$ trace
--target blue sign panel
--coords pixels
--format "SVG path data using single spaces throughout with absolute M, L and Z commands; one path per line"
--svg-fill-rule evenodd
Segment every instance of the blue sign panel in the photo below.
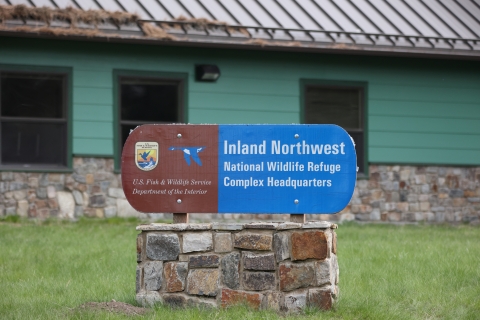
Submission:
M 356 155 L 352 139 L 344 129 L 335 125 L 219 125 L 218 142 L 218 213 L 281 213 L 332 214 L 343 210 L 348 204 L 353 194 L 356 181 Z

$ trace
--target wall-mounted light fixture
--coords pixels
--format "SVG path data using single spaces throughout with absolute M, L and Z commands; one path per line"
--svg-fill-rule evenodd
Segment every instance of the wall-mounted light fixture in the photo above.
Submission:
M 212 82 L 216 81 L 219 78 L 220 74 L 220 69 L 215 65 L 196 65 L 195 68 L 195 77 L 197 81 L 205 81 Z

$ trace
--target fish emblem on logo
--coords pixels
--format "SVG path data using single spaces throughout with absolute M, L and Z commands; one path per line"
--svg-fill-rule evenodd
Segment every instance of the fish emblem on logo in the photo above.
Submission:
M 191 164 L 191 159 L 200 166 L 202 166 L 202 162 L 198 154 L 199 153 L 203 151 L 206 147 L 171 147 L 168 149 L 172 151 L 176 150 L 180 150 L 184 153 L 184 158 L 188 166 L 192 165 Z
M 157 166 L 159 159 L 158 160 L 159 153 L 158 142 L 137 142 L 135 146 L 135 160 L 136 166 L 140 169 L 144 171 L 149 171 L 153 169 Z

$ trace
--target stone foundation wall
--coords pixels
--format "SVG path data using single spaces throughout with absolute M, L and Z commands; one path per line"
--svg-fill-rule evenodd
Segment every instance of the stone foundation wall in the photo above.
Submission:
M 428 223 L 463 222 L 480 223 L 480 167 L 401 166 L 391 166 L 369 165 L 369 179 L 359 179 L 351 202 L 342 212 L 334 215 L 308 215 L 307 220 L 318 220 L 341 221 L 345 220 L 403 222 L 419 222 L 424 221 Z M 68 173 L 4 172 L 0 172 L 0 217 L 8 215 L 16 215 L 33 218 L 44 218 L 55 217 L 73 219 L 84 216 L 91 217 L 135 217 L 155 219 L 172 219 L 172 214 L 144 214 L 136 212 L 128 203 L 122 190 L 120 174 L 114 173 L 114 159 L 75 157 L 73 163 L 73 172 Z M 241 214 L 207 214 L 195 215 L 191 214 L 191 221 L 201 222 L 218 221 L 272 221 L 289 221 L 289 215 Z
M 215 307 L 246 303 L 255 308 L 269 308 L 278 311 L 296 312 L 307 306 L 311 306 L 326 310 L 331 308 L 338 295 L 338 270 L 335 224 L 321 221 L 302 223 L 287 222 L 279 223 L 219 224 L 153 224 L 141 225 L 136 229 L 142 232 L 137 237 L 137 260 L 136 281 L 137 301 L 144 306 L 162 303 L 175 307 L 198 306 Z

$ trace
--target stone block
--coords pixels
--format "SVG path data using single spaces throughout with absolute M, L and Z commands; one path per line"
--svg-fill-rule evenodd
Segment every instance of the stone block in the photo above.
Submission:
M 163 294 L 162 296 L 162 300 L 165 305 L 167 305 L 172 308 L 183 308 L 185 307 L 187 303 L 187 299 L 185 296 L 178 294 Z
M 169 262 L 164 264 L 165 282 L 165 288 L 166 292 L 175 292 L 184 291 L 185 287 L 186 278 L 188 270 L 188 262 Z
M 78 205 L 82 205 L 84 204 L 83 199 L 84 201 L 83 196 L 81 192 L 77 190 L 73 190 L 72 193 L 73 196 L 76 204 Z
M 136 271 L 136 292 L 138 293 L 142 290 L 143 276 L 143 269 L 141 267 L 137 266 Z
M 73 218 L 74 216 L 75 206 L 75 202 L 73 197 L 71 193 L 70 192 L 62 191 L 57 191 L 56 194 L 59 207 L 59 212 L 61 217 L 66 218 Z
M 38 199 L 36 199 L 34 203 L 35 203 L 35 205 L 38 209 L 45 208 L 49 205 L 48 204 L 47 201 Z
M 151 223 L 149 224 L 144 224 L 137 226 L 136 230 L 141 231 L 186 231 L 211 230 L 211 224 L 207 223 L 173 223 L 175 224 L 169 223 Z M 172 214 L 165 214 L 164 219 L 171 219 L 173 218 Z
M 8 181 L 13 180 L 13 172 L 2 172 L 1 175 L 1 180 L 3 180 Z
M 220 256 L 215 254 L 207 254 L 205 255 L 193 255 L 189 256 L 189 264 L 188 264 L 190 268 L 210 268 L 217 267 L 219 266 Z
M 175 234 L 165 234 L 147 233 L 146 253 L 148 258 L 152 260 L 160 260 L 164 261 L 169 260 L 176 260 L 180 252 L 180 245 L 178 236 Z
M 414 220 L 417 221 L 422 221 L 424 220 L 424 216 L 423 212 L 415 212 L 414 215 Z
M 244 271 L 242 275 L 242 284 L 244 290 L 252 291 L 256 291 L 271 290 L 275 289 L 275 277 L 274 273 L 266 272 L 248 272 Z
M 143 236 L 144 235 L 141 234 L 137 235 L 136 244 L 137 258 L 137 262 L 141 262 L 142 261 L 143 243 Z
M 395 204 L 395 208 L 400 211 L 403 212 L 408 212 L 409 210 L 409 203 L 407 202 L 398 202 Z
M 145 264 L 143 269 L 144 271 L 144 279 L 145 289 L 148 291 L 156 291 L 160 289 L 162 285 L 163 277 L 163 262 L 159 261 L 150 261 Z
M 452 203 L 454 207 L 461 207 L 465 206 L 466 202 L 466 199 L 464 198 L 453 198 L 453 199 Z
M 423 211 L 429 211 L 430 209 L 430 203 L 428 202 L 420 202 L 420 210 Z
M 259 309 L 261 307 L 263 299 L 264 299 L 264 295 L 260 293 L 252 293 L 241 291 L 227 289 L 223 288 L 221 292 L 221 303 L 222 307 L 226 307 L 238 304 L 246 304 L 255 309 Z
M 315 281 L 315 272 L 313 263 L 281 263 L 279 267 L 279 275 L 280 291 L 290 291 L 299 288 L 307 287 L 312 285 Z
M 337 236 L 336 232 L 332 232 L 332 252 L 333 254 L 337 254 Z
M 12 192 L 13 198 L 18 201 L 21 200 L 26 199 L 27 197 L 27 191 L 25 190 L 17 190 Z
M 26 189 L 28 188 L 28 185 L 26 183 L 18 182 L 10 182 L 9 185 L 9 190 L 12 191 Z
M 36 217 L 44 219 L 42 218 L 48 218 L 50 214 L 50 210 L 47 208 L 42 208 L 35 211 L 37 211 L 37 215 Z
M 231 289 L 239 289 L 239 270 L 240 254 L 237 252 L 232 252 L 222 258 L 221 262 L 222 276 L 222 281 L 224 285 Z
M 233 231 L 240 230 L 244 229 L 243 224 L 237 223 L 213 223 L 212 225 L 212 229 L 214 230 L 218 230 Z
M 261 254 L 257 254 L 249 252 L 243 252 L 242 254 L 243 268 L 249 270 L 264 270 L 266 271 L 271 270 L 275 270 L 275 258 L 273 253 Z
M 279 311 L 283 310 L 284 308 L 284 296 L 281 292 L 275 291 L 264 292 L 265 298 L 265 307 L 270 310 Z
M 28 215 L 29 208 L 29 204 L 27 200 L 19 200 L 17 206 L 17 214 L 21 217 L 27 217 Z
M 40 187 L 36 190 L 36 194 L 37 198 L 42 199 L 46 199 L 47 197 L 47 189 L 44 187 Z
M 106 198 L 104 194 L 102 193 L 96 193 L 92 195 L 91 194 L 89 201 L 90 199 L 90 206 L 93 207 L 104 207 L 106 204 Z
M 412 202 L 414 203 L 409 203 L 409 210 L 414 211 L 420 211 L 420 204 L 417 202 Z
M 297 223 L 288 221 L 286 222 L 279 223 L 276 229 L 277 230 L 284 230 L 297 229 L 302 228 L 302 224 L 301 223 Z
M 183 235 L 183 242 L 182 251 L 183 253 L 207 251 L 212 250 L 213 246 L 213 240 L 211 232 L 202 232 L 200 233 L 187 233 Z
M 195 295 L 215 296 L 218 294 L 219 282 L 220 274 L 218 269 L 193 269 L 188 272 L 187 281 L 187 288 L 186 290 L 188 294 Z
M 245 224 L 244 227 L 246 229 L 257 229 L 274 230 L 278 227 L 279 223 L 273 222 L 250 222 L 252 223 Z
M 108 196 L 111 197 L 116 198 L 120 198 L 125 199 L 125 195 L 122 188 L 109 188 L 108 191 Z
M 74 213 L 74 217 L 77 218 L 84 216 L 84 210 L 83 206 L 75 206 Z
M 370 214 L 370 220 L 375 221 L 379 221 L 381 219 L 381 215 L 380 210 L 379 208 L 374 208 Z
M 351 221 L 355 220 L 355 216 L 352 213 L 348 212 L 346 213 L 341 214 L 340 218 L 340 222 L 347 221 Z
M 234 235 L 235 238 L 234 243 L 234 247 L 243 249 L 254 250 L 272 250 L 272 245 L 273 239 L 272 235 L 268 234 L 264 234 L 252 233 L 244 232 L 246 233 L 238 233 Z
M 275 233 L 273 236 L 273 250 L 275 254 L 276 260 L 278 262 L 280 262 L 286 259 L 290 258 L 289 239 L 289 234 L 284 232 L 279 232 L 281 233 Z
M 332 256 L 332 258 L 321 261 L 314 262 L 315 268 L 316 286 L 331 285 L 335 284 L 336 273 L 333 260 L 335 256 Z
M 5 193 L 8 189 L 8 182 L 0 181 L 0 194 L 1 194 Z
M 451 198 L 460 198 L 464 196 L 464 191 L 460 189 L 454 189 L 450 190 L 449 194 Z
M 48 199 L 47 202 L 48 203 L 48 207 L 53 209 L 57 209 L 59 208 L 59 204 L 57 200 L 55 199 Z
M 145 292 L 137 293 L 136 298 L 137 303 L 143 307 L 152 307 L 156 304 L 162 303 L 162 300 L 160 294 L 156 291 L 153 291 L 149 292 Z
M 39 182 L 38 177 L 30 177 L 26 180 L 28 181 L 28 185 L 29 187 L 34 189 L 38 188 L 39 184 Z
M 396 222 L 400 221 L 402 216 L 401 213 L 395 212 L 391 212 L 393 213 L 388 213 L 388 221 L 392 221 Z
M 94 208 L 95 212 L 95 217 L 100 218 L 104 218 L 105 216 L 104 212 L 104 208 Z
M 328 245 L 327 238 L 324 232 L 318 231 L 314 231 L 310 232 L 293 232 L 291 236 L 292 249 L 291 256 L 292 261 L 301 260 L 305 260 L 311 258 L 321 260 L 326 259 L 328 255 Z
M 216 300 L 212 299 L 203 299 L 196 297 L 188 297 L 186 303 L 186 307 L 194 308 L 207 309 L 216 308 L 217 304 Z
M 216 233 L 214 237 L 214 244 L 215 242 L 214 248 L 215 246 L 214 251 L 217 253 L 222 253 L 231 252 L 233 249 L 232 237 L 230 233 Z
M 144 214 L 137 211 L 130 205 L 126 199 L 118 199 L 116 200 L 117 212 L 117 216 L 120 217 L 124 218 L 133 217 L 137 217 L 141 218 L 146 216 Z
M 104 208 L 104 212 L 105 218 L 110 218 L 115 217 L 117 212 L 117 208 L 114 206 L 109 206 Z
M 48 186 L 47 187 L 47 197 L 51 199 L 55 198 L 56 196 L 56 190 L 54 186 L 50 185 Z
M 297 313 L 303 310 L 307 305 L 307 297 L 308 291 L 306 290 L 298 290 L 300 291 L 290 292 L 285 294 L 285 308 L 288 312 L 293 313 Z
M 321 310 L 330 310 L 332 307 L 333 303 L 333 299 L 332 294 L 329 290 L 325 290 L 324 288 L 319 289 L 317 288 L 313 288 L 308 290 L 308 306 L 320 309 Z
M 10 206 L 12 207 L 6 207 L 5 210 L 5 215 L 8 216 L 16 215 L 16 207 Z
M 429 222 L 435 222 L 435 214 L 432 212 L 426 212 L 425 215 L 426 220 Z
M 87 174 L 86 173 L 85 180 L 86 184 L 93 184 L 95 180 L 94 179 L 94 175 L 91 173 Z
M 303 224 L 302 223 L 302 228 L 305 229 L 330 229 L 332 226 L 334 224 L 328 221 L 308 221 Z M 372 209 L 368 209 L 362 208 L 362 210 L 370 210 Z

